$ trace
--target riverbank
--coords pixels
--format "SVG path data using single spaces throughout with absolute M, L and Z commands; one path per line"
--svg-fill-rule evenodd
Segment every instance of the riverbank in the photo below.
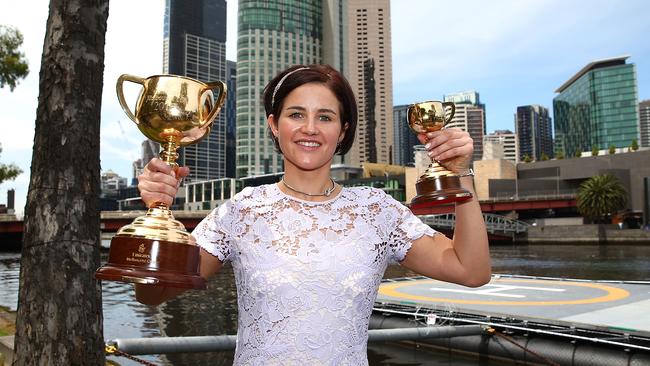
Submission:
M 616 225 L 559 225 L 537 226 L 530 226 L 526 234 L 514 239 L 516 243 L 529 244 L 637 244 L 646 244 L 650 245 L 650 231 L 638 229 L 621 229 Z
M 0 337 L 7 336 L 15 334 L 15 329 L 16 313 L 11 311 L 7 308 L 0 306 Z
M 13 356 L 13 348 L 15 329 L 16 313 L 4 307 L 0 306 L 0 366 L 11 364 Z

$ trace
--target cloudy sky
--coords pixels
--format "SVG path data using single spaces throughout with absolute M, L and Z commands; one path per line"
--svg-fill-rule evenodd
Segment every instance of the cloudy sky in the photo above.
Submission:
M 463 2 L 435 0 L 391 0 L 394 104 L 405 104 L 426 99 L 441 99 L 442 95 L 460 91 L 477 90 L 486 106 L 488 132 L 498 129 L 514 129 L 513 115 L 518 105 L 538 104 L 551 108 L 555 89 L 590 61 L 629 54 L 628 62 L 636 64 L 639 100 L 650 99 L 650 43 L 646 40 L 650 31 L 650 2 L 643 0 L 467 0 Z M 108 24 L 102 109 L 101 160 L 103 171 L 110 169 L 131 180 L 131 162 L 139 157 L 142 135 L 122 111 L 115 95 L 115 81 L 120 74 L 127 73 L 145 77 L 160 73 L 162 68 L 162 24 L 164 0 L 111 0 Z M 14 181 L 0 184 L 0 203 L 6 203 L 6 190 L 16 188 L 16 208 L 19 213 L 23 211 L 29 178 L 38 92 L 38 75 L 48 10 L 48 0 L 34 0 L 23 2 L 0 0 L 0 24 L 16 26 L 25 37 L 23 48 L 30 65 L 30 74 L 12 93 L 6 88 L 0 89 L 2 163 L 15 163 L 26 172 Z M 236 56 L 236 1 L 228 0 L 228 28 L 227 59 L 234 60 Z

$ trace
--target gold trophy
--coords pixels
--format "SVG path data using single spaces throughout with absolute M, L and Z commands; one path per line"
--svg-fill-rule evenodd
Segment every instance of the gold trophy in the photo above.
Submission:
M 418 207 L 445 204 L 455 202 L 464 201 L 471 198 L 473 194 L 461 187 L 459 176 L 443 167 L 440 163 L 433 159 L 430 165 L 416 183 L 416 190 L 417 194 L 411 202 L 411 207 Z M 424 134 L 442 129 L 450 122 L 455 113 L 455 105 L 451 102 L 428 101 L 410 105 L 407 112 L 409 127 L 418 134 Z
M 225 100 L 227 88 L 222 81 L 205 83 L 186 77 L 171 75 L 159 75 L 143 78 L 125 74 L 118 78 L 116 86 L 118 99 L 124 111 L 146 137 L 161 144 L 162 150 L 160 158 L 175 169 L 178 167 L 176 150 L 180 147 L 196 143 L 209 134 L 213 122 Z M 136 218 L 131 224 L 121 228 L 111 241 L 108 263 L 97 270 L 95 275 L 96 279 L 183 288 L 205 289 L 206 285 L 199 272 L 200 250 L 182 224 L 174 218 L 168 206 L 160 201 L 150 206 L 146 215 Z M 134 115 L 126 102 L 123 93 L 123 81 L 140 84 L 142 89 L 136 103 Z M 218 90 L 218 95 L 215 100 L 212 90 Z

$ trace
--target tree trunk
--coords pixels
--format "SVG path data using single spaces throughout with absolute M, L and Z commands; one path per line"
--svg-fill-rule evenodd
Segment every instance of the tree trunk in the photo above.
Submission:
M 39 92 L 30 183 L 25 212 L 25 226 L 21 262 L 20 285 L 16 328 L 14 365 L 104 365 L 104 356 L 101 287 L 93 275 L 100 262 L 100 220 L 99 197 L 100 186 L 99 141 L 101 100 L 103 80 L 105 35 L 108 13 L 108 1 L 51 0 L 41 64 Z

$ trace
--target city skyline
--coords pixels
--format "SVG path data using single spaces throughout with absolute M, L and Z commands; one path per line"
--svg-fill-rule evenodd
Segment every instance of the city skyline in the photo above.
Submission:
M 630 54 L 629 62 L 636 64 L 639 101 L 650 99 L 650 47 L 642 38 L 650 29 L 643 16 L 650 10 L 650 4 L 640 1 L 613 3 L 603 1 L 589 2 L 589 7 L 583 6 L 587 1 L 528 1 L 524 3 L 501 0 L 488 4 L 477 1 L 460 4 L 423 1 L 391 2 L 393 62 L 393 105 L 400 105 L 428 99 L 443 99 L 442 95 L 476 89 L 486 107 L 487 133 L 500 129 L 514 130 L 514 115 L 518 106 L 536 104 L 546 107 L 552 115 L 552 100 L 558 87 L 585 65 L 593 60 Z M 110 169 L 131 180 L 131 162 L 139 157 L 140 145 L 144 137 L 122 111 L 115 96 L 114 84 L 119 74 L 128 73 L 143 76 L 158 74 L 162 69 L 162 52 L 164 0 L 144 4 L 115 0 L 110 4 L 106 48 L 106 63 L 102 113 L 101 157 L 103 171 Z M 20 83 L 13 93 L 6 88 L 0 89 L 0 106 L 4 112 L 2 124 L 13 132 L 0 138 L 3 149 L 0 162 L 17 164 L 25 171 L 17 180 L 0 185 L 0 203 L 5 202 L 7 189 L 16 188 L 16 211 L 22 212 L 28 184 L 38 92 L 38 74 L 48 9 L 48 1 L 41 0 L 30 4 L 30 13 L 18 6 L 4 9 L 0 17 L 0 24 L 16 26 L 26 37 L 22 48 L 30 63 L 30 76 Z M 235 60 L 236 38 L 236 2 L 229 0 L 228 29 L 226 52 L 227 60 Z M 420 25 L 431 25 L 433 17 L 441 35 L 431 39 L 431 31 Z M 137 90 L 126 96 L 134 101 Z

